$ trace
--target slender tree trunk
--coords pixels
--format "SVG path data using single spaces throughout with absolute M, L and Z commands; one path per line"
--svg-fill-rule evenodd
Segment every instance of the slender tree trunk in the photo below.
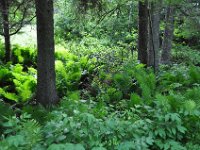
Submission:
M 2 8 L 1 12 L 3 17 L 3 30 L 5 45 L 5 61 L 7 62 L 11 60 L 11 49 L 10 38 L 9 23 L 9 5 L 7 0 L 2 0 L 1 2 Z
M 37 78 L 37 101 L 43 105 L 46 106 L 54 104 L 58 101 L 57 92 L 56 94 L 55 71 L 55 67 L 54 46 L 54 33 L 53 6 L 53 0 L 35 0 L 36 4 L 37 27 L 37 40 L 38 50 L 37 71 L 38 71 Z
M 148 5 L 147 0 L 144 1 L 146 2 L 143 2 L 139 1 L 139 27 L 138 31 L 139 29 L 138 45 L 138 60 L 140 60 L 140 62 L 147 65 L 147 61 L 148 57 L 147 58 L 148 42 L 148 23 L 149 25 L 148 20 Z
M 164 64 L 168 64 L 170 63 L 171 53 L 172 43 L 173 39 L 174 25 L 174 7 L 172 6 L 168 6 L 167 8 L 165 22 L 165 26 L 164 37 L 162 47 L 163 50 L 162 51 L 161 62 Z
M 151 8 L 149 12 L 149 43 L 148 60 L 148 66 L 152 66 L 155 70 L 157 70 L 159 65 L 159 52 L 160 44 L 159 40 L 160 24 L 160 17 L 161 5 L 161 1 L 157 2 L 152 2 L 151 4 Z

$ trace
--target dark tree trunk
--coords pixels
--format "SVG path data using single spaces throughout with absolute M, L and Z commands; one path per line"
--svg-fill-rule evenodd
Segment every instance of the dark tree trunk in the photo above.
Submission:
M 139 27 L 138 31 L 139 29 L 138 45 L 138 60 L 140 60 L 140 62 L 147 65 L 147 61 L 148 59 L 147 55 L 148 45 L 148 4 L 146 0 L 144 1 L 146 2 L 143 2 L 139 1 Z
M 1 5 L 2 9 L 1 11 L 3 19 L 3 33 L 5 44 L 5 61 L 7 62 L 11 60 L 11 49 L 10 38 L 9 23 L 9 5 L 7 0 L 1 0 Z
M 58 101 L 57 93 L 56 93 L 55 72 L 55 67 L 54 46 L 54 33 L 53 6 L 53 0 L 35 0 L 36 4 L 37 27 L 37 38 L 38 50 L 37 71 L 38 71 L 37 78 L 37 101 L 43 105 L 46 106 L 54 104 Z
M 160 17 L 161 5 L 161 1 L 159 2 L 152 2 L 150 11 L 149 12 L 149 19 L 150 17 L 149 26 L 149 43 L 148 60 L 148 66 L 152 66 L 156 71 L 158 69 L 159 61 L 159 54 L 160 42 L 159 38 L 160 26 Z
M 163 50 L 162 51 L 161 62 L 164 64 L 168 64 L 170 63 L 171 53 L 172 43 L 173 39 L 174 25 L 174 7 L 172 6 L 168 6 L 167 8 L 165 22 L 165 26 L 164 37 L 162 47 Z

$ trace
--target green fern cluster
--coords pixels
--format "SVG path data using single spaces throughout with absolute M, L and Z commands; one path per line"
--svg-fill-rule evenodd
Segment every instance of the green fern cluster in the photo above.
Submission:
M 18 64 L 18 63 L 23 65 L 23 66 L 27 68 L 28 67 L 35 67 L 36 65 L 36 50 L 30 47 L 21 47 L 18 45 L 14 45 L 12 49 L 12 60 L 13 64 Z
M 190 46 L 185 46 L 178 44 L 174 45 L 174 47 L 172 53 L 172 60 L 177 63 L 184 63 L 188 65 L 200 65 L 200 52 L 197 50 L 195 50 L 189 47 Z
M 56 54 L 56 73 L 57 77 L 56 79 L 58 92 L 60 96 L 61 97 L 67 94 L 67 90 L 68 92 L 73 91 L 75 91 L 79 89 L 80 81 L 82 76 L 86 76 L 93 73 L 94 72 L 96 60 L 94 59 L 90 59 L 87 57 L 88 56 L 79 58 L 79 57 L 72 54 L 65 50 L 57 50 L 55 56 Z
M 151 70 L 147 71 L 144 67 L 144 65 L 133 63 L 128 62 L 122 65 L 124 66 L 118 70 L 114 72 L 100 72 L 99 76 L 99 80 L 95 80 L 96 84 L 94 84 L 95 88 L 99 89 L 99 95 L 97 96 L 103 97 L 101 96 L 105 97 L 103 99 L 114 102 L 115 100 L 119 101 L 123 99 L 131 99 L 132 103 L 134 101 L 138 101 L 138 99 L 141 103 L 143 98 L 144 102 L 151 102 L 155 96 L 156 90 L 156 78 L 154 74 Z M 137 100 L 134 99 L 136 98 Z
M 0 89 L 0 96 L 3 98 L 17 102 L 24 102 L 30 99 L 31 99 L 34 94 L 36 85 L 36 70 L 33 68 L 28 68 L 28 72 L 24 72 L 23 69 L 23 67 L 19 64 L 15 64 L 17 65 L 10 65 L 9 67 L 5 66 L 1 66 L 0 75 L 1 88 Z
M 188 88 L 197 87 L 199 86 L 200 82 L 200 75 L 199 77 L 200 72 L 200 68 L 196 66 L 191 66 L 187 67 L 182 65 L 175 65 L 170 68 L 171 69 L 161 71 L 158 77 L 158 88 L 159 92 L 163 93 L 167 93 L 170 91 L 184 91 L 188 89 Z

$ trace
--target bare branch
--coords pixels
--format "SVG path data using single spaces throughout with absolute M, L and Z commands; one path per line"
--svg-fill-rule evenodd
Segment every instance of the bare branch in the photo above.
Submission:
M 24 24 L 29 23 L 37 16 L 35 14 L 30 20 L 26 21 L 21 21 L 20 25 L 14 32 L 10 33 L 10 37 L 11 36 L 18 33 L 20 31 Z

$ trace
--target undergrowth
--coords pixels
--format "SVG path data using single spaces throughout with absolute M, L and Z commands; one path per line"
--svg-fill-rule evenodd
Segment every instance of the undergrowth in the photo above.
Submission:
M 5 150 L 20 149 L 47 150 L 61 150 L 69 149 L 82 150 L 86 149 L 99 150 L 133 150 L 161 149 L 168 150 L 196 150 L 200 149 L 200 96 L 199 92 L 200 88 L 200 68 L 195 64 L 174 64 L 170 66 L 160 66 L 160 71 L 155 74 L 152 70 L 137 62 L 131 57 L 118 57 L 121 52 L 121 48 L 117 48 L 111 54 L 110 50 L 99 53 L 104 48 L 103 45 L 99 51 L 93 47 L 92 51 L 85 54 L 87 46 L 83 50 L 83 55 L 78 55 L 72 45 L 71 50 L 61 49 L 57 49 L 55 54 L 56 60 L 56 81 L 58 94 L 61 99 L 59 105 L 49 108 L 44 108 L 39 105 L 35 105 L 36 73 L 36 52 L 27 48 L 21 48 L 16 46 L 14 52 L 15 56 L 13 62 L 0 66 L 0 129 L 1 136 L 0 149 Z M 76 49 L 82 49 L 82 45 Z

